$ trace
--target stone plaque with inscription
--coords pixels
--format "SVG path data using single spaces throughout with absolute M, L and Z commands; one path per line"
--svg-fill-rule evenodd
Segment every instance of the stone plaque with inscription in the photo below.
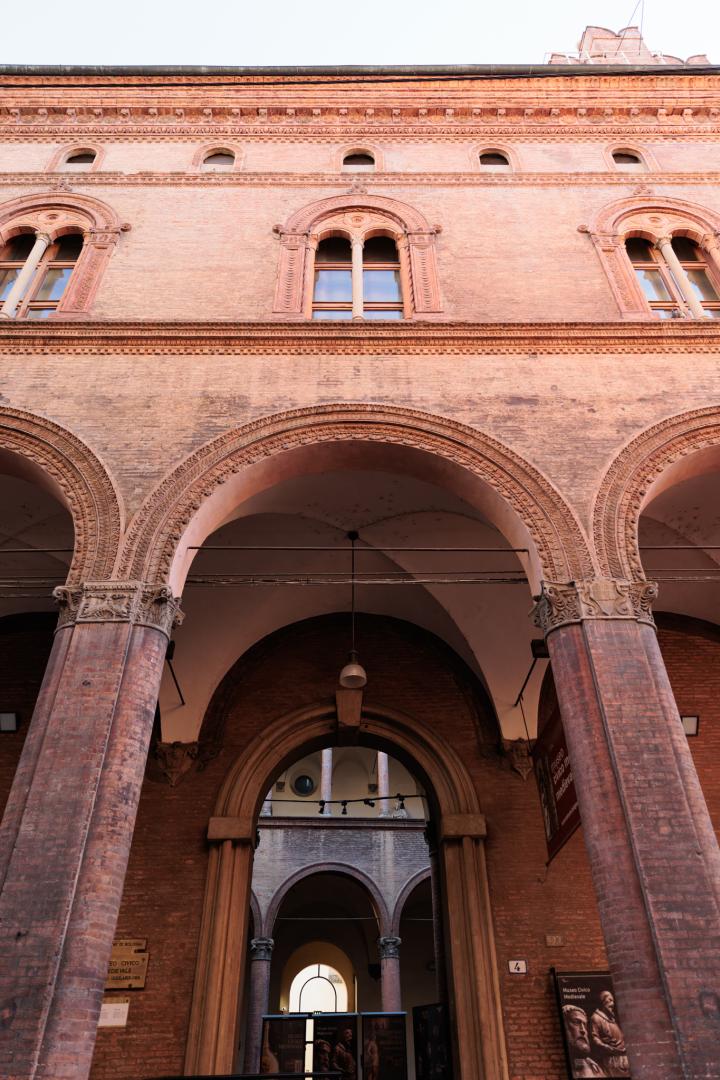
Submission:
M 147 949 L 147 939 L 135 939 L 123 938 L 114 940 L 105 988 L 106 990 L 133 989 L 143 989 L 145 985 L 149 956 Z

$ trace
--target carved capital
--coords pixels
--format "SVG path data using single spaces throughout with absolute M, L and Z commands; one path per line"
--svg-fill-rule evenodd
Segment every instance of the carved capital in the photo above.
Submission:
M 519 739 L 511 740 L 503 739 L 503 750 L 512 769 L 519 774 L 524 781 L 532 771 L 533 768 L 530 753 L 530 743 L 525 739 Z
M 173 627 L 181 623 L 183 616 L 179 608 L 179 600 L 174 598 L 169 587 L 164 585 L 149 585 L 136 581 L 106 581 L 102 582 L 86 582 L 76 587 L 59 586 L 54 589 L 53 595 L 60 609 L 58 629 L 76 623 L 93 623 L 124 622 L 151 627 L 160 631 L 169 638 Z
M 200 751 L 197 741 L 186 743 L 175 741 L 171 743 L 163 742 L 156 743 L 151 752 L 154 761 L 156 773 L 172 787 L 177 786 L 180 782 L 195 766 L 199 759 Z
M 609 620 L 631 620 L 653 625 L 652 604 L 658 593 L 657 583 L 648 581 L 629 581 L 613 579 L 596 579 L 569 583 L 545 582 L 533 612 L 533 622 L 546 635 L 558 627 L 592 619 Z
M 400 937 L 392 935 L 378 937 L 378 946 L 381 959 L 399 959 L 400 953 L 400 947 L 402 940 Z
M 269 962 L 272 960 L 272 956 L 274 945 L 274 939 L 267 937 L 259 937 L 251 939 L 250 944 L 250 957 L 251 961 L 264 961 Z

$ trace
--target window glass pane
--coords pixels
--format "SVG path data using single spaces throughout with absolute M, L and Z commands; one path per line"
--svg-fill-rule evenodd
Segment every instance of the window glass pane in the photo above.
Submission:
M 0 301 L 3 301 L 7 296 L 19 272 L 19 269 L 6 269 L 4 270 L 0 270 Z
M 709 301 L 714 301 L 718 299 L 717 294 L 704 270 L 694 270 L 688 269 L 686 272 L 694 292 L 699 299 Z
M 212 153 L 205 158 L 203 164 L 209 166 L 232 167 L 235 159 L 234 154 L 220 151 L 218 152 Z
M 323 262 L 351 262 L 351 245 L 348 239 L 341 237 L 331 237 L 320 242 L 317 250 L 315 259 L 316 263 Z
M 711 318 L 720 319 L 720 308 L 716 309 L 706 309 L 706 316 Z
M 371 320 L 380 319 L 398 320 L 404 317 L 403 312 L 398 310 L 368 310 L 366 309 L 363 314 L 365 319 Z
M 697 246 L 692 240 L 686 237 L 677 236 L 672 238 L 671 244 L 674 251 L 680 261 L 698 261 Z
M 52 261 L 76 261 L 82 249 L 83 243 L 83 237 L 79 234 L 69 234 L 60 238 L 52 247 L 53 252 L 52 257 Z
M 401 300 L 400 274 L 398 270 L 363 270 L 363 290 L 364 302 L 392 302 Z
M 72 268 L 56 269 L 50 269 L 47 270 L 39 288 L 33 299 L 37 301 L 59 300 L 63 294 L 64 290 L 72 272 Z
M 658 270 L 650 270 L 636 269 L 636 274 L 646 297 L 651 300 L 657 300 L 672 299 Z
M 344 320 L 352 318 L 352 312 L 349 308 L 344 310 L 315 310 L 313 313 L 313 319 L 320 320 Z
M 26 317 L 29 319 L 42 319 L 47 318 L 52 314 L 55 309 L 53 308 L 32 308 L 27 311 Z
M 388 237 L 374 237 L 365 241 L 363 249 L 363 261 L 372 263 L 379 262 L 390 262 L 395 263 L 399 262 L 397 249 L 395 241 Z
M 368 166 L 372 167 L 375 163 L 372 155 L 365 153 L 355 153 L 346 155 L 342 163 L 347 166 Z
M 480 162 L 482 166 L 508 167 L 509 163 L 507 157 L 503 154 L 499 152 L 488 151 L 480 154 Z
M 659 317 L 665 319 L 680 317 L 679 309 L 675 308 L 657 308 L 653 309 L 653 313 Z
M 66 163 L 71 166 L 92 164 L 94 162 L 96 155 L 94 151 L 83 151 L 70 155 L 67 159 Z
M 315 270 L 315 278 L 314 301 L 319 302 L 352 301 L 352 275 L 350 270 L 328 270 Z
M 616 164 L 640 164 L 641 160 L 638 155 L 633 152 L 627 151 L 615 151 L 612 156 Z
M 635 237 L 626 240 L 625 245 L 629 258 L 634 262 L 642 262 L 653 261 L 652 247 L 649 241 L 643 238 Z
M 7 245 L 0 252 L 0 262 L 25 262 L 34 245 L 35 239 L 34 234 L 26 233 L 17 236 L 11 239 Z

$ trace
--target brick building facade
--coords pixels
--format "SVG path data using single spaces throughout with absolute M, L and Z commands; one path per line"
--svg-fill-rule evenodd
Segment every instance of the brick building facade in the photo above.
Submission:
M 699 55 L 686 62 L 651 54 L 638 36 L 587 28 L 579 55 L 531 68 L 355 69 L 0 69 L 0 530 L 0 803 L 0 1074 L 18 1080 L 223 1075 L 258 1065 L 258 1016 L 285 1006 L 298 958 L 336 957 L 360 1010 L 448 1002 L 455 1080 L 561 1080 L 567 1070 L 550 969 L 611 970 L 634 1080 L 720 1077 L 719 633 L 717 629 L 720 286 L 720 72 Z M 527 752 L 558 702 L 583 825 L 548 865 L 543 815 Z M 114 937 L 148 940 L 147 984 L 131 996 L 126 1027 L 97 1027 Z M 337 684 L 348 658 L 352 583 L 364 688 Z M 519 694 L 541 637 L 548 648 Z M 687 737 L 679 716 L 699 717 L 698 734 Z M 320 818 L 322 792 L 341 800 Z

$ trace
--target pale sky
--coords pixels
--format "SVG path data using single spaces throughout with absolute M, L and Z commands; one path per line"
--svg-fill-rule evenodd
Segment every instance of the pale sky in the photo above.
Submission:
M 258 65 L 542 63 L 549 51 L 573 51 L 586 24 L 602 25 L 616 31 L 643 18 L 643 35 L 650 48 L 682 57 L 705 52 L 713 63 L 720 64 L 720 0 L 698 0 L 680 5 L 676 0 L 645 0 L 636 5 L 634 0 L 481 0 L 122 0 L 121 4 L 110 0 L 0 0 L 1 23 L 0 64 L 151 64 Z

